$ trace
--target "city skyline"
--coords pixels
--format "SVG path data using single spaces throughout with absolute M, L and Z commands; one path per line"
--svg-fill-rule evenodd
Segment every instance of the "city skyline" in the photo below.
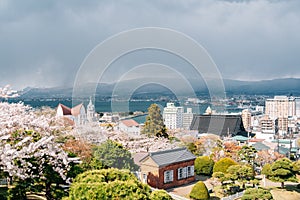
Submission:
M 206 49 L 216 64 L 223 78 L 239 80 L 260 80 L 280 78 L 300 78 L 299 64 L 300 37 L 299 33 L 300 13 L 300 1 L 289 1 L 247 0 L 179 1 L 175 3 L 163 1 L 141 1 L 137 2 L 129 1 L 122 2 L 104 1 L 99 2 L 95 1 L 84 2 L 76 1 L 32 1 L 22 2 L 5 0 L 0 2 L 0 19 L 1 23 L 0 32 L 0 58 L 1 62 L 0 73 L 1 77 L 0 86 L 10 84 L 13 88 L 20 89 L 28 86 L 35 87 L 48 87 L 72 85 L 77 72 L 84 59 L 94 47 L 109 37 L 123 31 L 135 28 L 150 27 L 159 27 L 171 29 L 184 33 L 195 40 Z M 132 60 L 137 60 L 149 53 L 159 61 L 166 59 L 170 67 L 177 60 L 156 52 L 141 52 L 128 57 Z M 118 68 L 130 66 L 131 62 L 125 59 Z

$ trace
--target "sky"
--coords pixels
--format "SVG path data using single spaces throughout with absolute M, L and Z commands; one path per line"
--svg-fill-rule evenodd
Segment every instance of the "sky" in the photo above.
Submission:
M 81 64 L 94 47 L 111 36 L 130 29 L 146 27 L 159 27 L 171 29 L 184 33 L 195 40 L 205 48 L 217 66 L 223 78 L 241 80 L 259 80 L 281 78 L 300 78 L 300 55 L 300 0 L 186 0 L 170 1 L 164 0 L 138 1 L 128 0 L 120 1 L 108 0 L 94 1 L 64 0 L 60 1 L 46 0 L 29 0 L 25 1 L 15 0 L 0 0 L 0 87 L 9 84 L 14 88 L 19 89 L 27 87 L 45 87 L 68 86 L 72 85 Z M 123 63 L 127 63 L 133 59 L 141 59 L 138 54 Z M 170 59 L 167 55 L 165 59 Z M 121 66 L 123 62 L 118 62 Z

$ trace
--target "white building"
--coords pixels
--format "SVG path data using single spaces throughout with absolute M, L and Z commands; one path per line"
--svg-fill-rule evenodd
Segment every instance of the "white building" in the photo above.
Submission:
M 59 117 L 65 117 L 70 119 L 77 125 L 81 125 L 86 123 L 86 112 L 83 104 L 82 103 L 72 108 L 70 108 L 62 104 L 59 104 L 56 111 L 56 116 Z
M 296 106 L 295 99 L 294 97 L 280 96 L 276 96 L 272 99 L 267 99 L 265 103 L 265 114 L 269 116 L 270 118 L 274 120 L 281 117 L 282 118 L 287 118 L 290 116 L 295 116 L 296 114 Z
M 131 119 L 126 119 L 128 120 L 121 120 L 119 123 L 119 130 L 125 133 L 127 133 L 131 135 L 140 135 L 140 126 L 135 120 Z
M 251 127 L 251 113 L 249 109 L 244 109 L 243 111 L 242 109 L 242 114 L 241 114 L 244 127 L 246 130 L 246 131 L 250 131 Z
M 98 120 L 101 122 L 109 123 L 113 123 L 118 122 L 120 117 L 119 115 L 107 112 L 103 114 L 103 116 Z
M 296 111 L 296 115 L 299 119 L 300 117 L 300 97 L 296 97 L 295 100 Z
M 187 108 L 187 112 L 185 113 L 183 113 L 183 120 L 182 125 L 183 129 L 188 130 L 190 129 L 190 126 L 193 119 L 194 113 L 193 115 L 192 108 Z
M 182 128 L 183 126 L 183 107 L 176 107 L 174 103 L 167 103 L 167 107 L 164 108 L 163 115 L 164 123 L 168 129 L 173 129 Z

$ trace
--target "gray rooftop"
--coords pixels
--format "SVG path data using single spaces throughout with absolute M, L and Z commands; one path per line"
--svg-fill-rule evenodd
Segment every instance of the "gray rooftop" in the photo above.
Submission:
M 186 161 L 193 160 L 196 158 L 192 153 L 185 148 L 176 148 L 178 149 L 174 149 L 156 152 L 149 153 L 149 155 L 153 160 L 159 167 L 165 166 L 171 164 L 182 162 Z
M 243 125 L 241 116 L 239 115 L 195 115 L 192 121 L 190 128 L 192 130 L 198 130 L 199 133 L 212 133 L 221 136 L 228 136 L 228 134 L 233 135 L 237 135 L 237 134 L 241 135 L 245 130 Z
M 268 150 L 271 148 L 266 145 L 260 142 L 255 142 L 257 143 L 251 145 L 258 151 L 267 150 Z

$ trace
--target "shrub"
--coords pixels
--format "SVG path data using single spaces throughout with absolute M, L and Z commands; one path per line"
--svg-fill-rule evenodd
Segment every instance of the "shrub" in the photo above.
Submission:
M 194 199 L 199 200 L 206 200 L 210 198 L 206 185 L 201 181 L 200 181 L 196 183 L 192 189 L 192 191 L 191 191 L 189 196 Z
M 272 195 L 269 190 L 260 188 L 256 189 L 257 188 L 247 188 L 245 192 L 243 196 L 242 195 L 242 200 L 248 200 L 265 199 L 273 199 Z
M 127 170 L 120 170 L 111 168 L 113 169 L 107 169 L 88 171 L 81 174 L 76 177 L 73 183 L 70 188 L 69 196 L 68 200 L 85 199 L 147 199 L 150 195 L 150 189 L 147 185 L 140 182 L 138 180 L 134 175 Z
M 173 198 L 164 190 L 155 190 L 151 193 L 150 198 L 152 200 L 172 200 Z
M 213 172 L 215 173 L 216 172 L 223 172 L 224 174 L 227 173 L 227 169 L 231 166 L 233 165 L 237 165 L 237 163 L 233 160 L 230 158 L 221 158 L 220 160 L 216 162 L 213 168 Z
M 210 158 L 207 156 L 200 156 L 196 158 L 195 163 L 195 170 L 196 174 L 200 175 L 203 174 L 201 175 L 206 175 L 211 176 L 213 171 L 214 163 L 214 161 Z

